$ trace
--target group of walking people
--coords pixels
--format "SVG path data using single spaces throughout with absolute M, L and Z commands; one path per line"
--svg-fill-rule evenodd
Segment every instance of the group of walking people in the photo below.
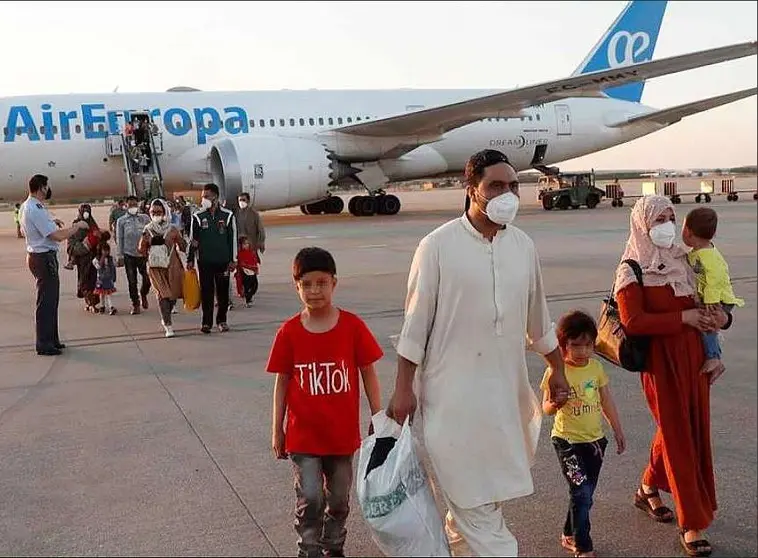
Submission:
M 439 227 L 419 241 L 408 275 L 404 322 L 396 344 L 398 360 L 394 389 L 385 412 L 400 424 L 419 413 L 422 437 L 446 509 L 445 531 L 452 548 L 464 540 L 475 556 L 518 556 L 518 545 L 503 516 L 503 502 L 533 493 L 532 471 L 543 413 L 556 416 L 550 437 L 570 493 L 565 524 L 556 526 L 556 541 L 575 556 L 595 556 L 590 530 L 590 513 L 608 441 L 601 425 L 604 416 L 610 424 L 619 454 L 627 448 L 620 415 L 610 394 L 610 379 L 601 361 L 592 357 L 599 330 L 593 317 L 582 311 L 569 312 L 554 326 L 548 309 L 538 254 L 530 237 L 512 224 L 520 207 L 518 174 L 502 152 L 487 149 L 472 156 L 465 168 L 467 202 L 465 214 Z M 630 499 L 655 522 L 679 522 L 678 540 L 688 556 L 707 556 L 713 551 L 705 533 L 717 510 L 710 431 L 710 389 L 726 368 L 711 362 L 714 356 L 703 339 L 731 325 L 730 303 L 734 302 L 725 262 L 711 242 L 716 230 L 711 214 L 689 214 L 684 233 L 694 250 L 689 253 L 673 241 L 674 207 L 666 197 L 645 196 L 632 208 L 630 233 L 622 259 L 635 259 L 642 271 L 641 285 L 625 264 L 618 267 L 614 289 L 626 333 L 650 338 L 647 364 L 640 381 L 656 427 L 648 463 L 636 490 L 630 488 Z M 292 461 L 296 501 L 295 524 L 299 556 L 344 556 L 353 456 L 360 443 L 358 405 L 361 380 L 373 414 L 383 408 L 373 364 L 383 356 L 372 333 L 359 317 L 338 307 L 332 300 L 337 283 L 336 261 L 326 250 L 315 247 L 300 250 L 293 263 L 293 279 L 304 308 L 278 328 L 266 369 L 276 376 L 273 399 L 272 448 L 275 457 Z M 547 366 L 541 386 L 544 392 L 542 406 L 531 388 L 525 356 L 526 349 L 542 354 Z M 690 264 L 695 260 L 718 261 L 718 269 Z M 660 493 L 671 493 L 675 510 L 666 507 Z
M 476 556 L 517 556 L 518 546 L 503 517 L 503 502 L 533 493 L 531 471 L 544 412 L 557 417 L 550 436 L 569 490 L 569 508 L 558 541 L 576 556 L 594 556 L 589 517 L 607 443 L 600 420 L 605 416 L 612 428 L 619 453 L 627 447 L 620 418 L 609 392 L 610 378 L 592 355 L 597 335 L 595 320 L 584 312 L 568 313 L 555 328 L 548 308 L 537 249 L 528 235 L 512 224 L 519 210 L 519 175 L 502 152 L 487 149 L 472 155 L 465 168 L 467 204 L 463 215 L 440 226 L 420 241 L 410 267 L 403 325 L 397 341 L 398 362 L 394 388 L 385 413 L 401 424 L 418 412 L 423 440 L 447 511 L 445 529 L 451 545 L 464 540 Z M 631 210 L 630 231 L 622 259 L 638 262 L 642 281 L 623 263 L 615 273 L 614 290 L 626 334 L 649 337 L 649 355 L 640 383 L 656 427 L 648 462 L 632 500 L 656 522 L 679 522 L 678 540 L 688 555 L 705 557 L 713 551 L 705 533 L 717 509 L 710 430 L 710 390 L 725 369 L 715 332 L 732 326 L 732 308 L 743 304 L 732 292 L 727 265 L 713 243 L 717 220 L 713 211 L 692 211 L 685 220 L 683 237 L 690 251 L 675 243 L 675 209 L 667 197 L 645 196 Z M 292 460 L 297 505 L 296 522 L 299 556 L 343 556 L 353 456 L 360 443 L 359 386 L 362 381 L 373 414 L 383 409 L 374 364 L 383 354 L 370 330 L 357 315 L 340 309 L 331 301 L 338 275 L 334 256 L 320 248 L 305 248 L 295 256 L 292 276 L 304 308 L 278 330 L 266 369 L 276 375 L 273 403 L 272 448 L 277 458 Z M 150 282 L 158 289 L 162 319 L 167 326 L 178 294 L 168 265 L 158 274 L 149 263 L 187 248 L 187 268 L 198 266 L 202 293 L 202 332 L 211 333 L 214 295 L 218 302 L 215 325 L 225 332 L 230 273 L 238 263 L 237 225 L 250 223 L 220 206 L 218 188 L 210 183 L 203 191 L 203 208 L 193 215 L 188 239 L 166 222 L 170 210 L 163 199 L 149 203 L 150 222 L 136 220 L 136 200 L 130 198 L 128 215 L 119 220 L 118 235 L 124 244 L 119 255 L 136 275 L 145 256 Z M 89 206 L 83 206 L 72 228 L 52 219 L 43 203 L 52 193 L 46 177 L 34 175 L 21 214 L 31 272 L 37 280 L 37 354 L 59 354 L 64 347 L 57 332 L 58 281 L 57 242 L 74 237 L 89 245 L 94 225 Z M 547 366 L 542 383 L 542 405 L 530 387 L 525 349 L 542 355 Z M 92 306 L 99 289 L 83 262 L 77 291 Z M 148 293 L 130 292 L 135 314 Z M 662 502 L 661 491 L 673 496 L 674 511 Z

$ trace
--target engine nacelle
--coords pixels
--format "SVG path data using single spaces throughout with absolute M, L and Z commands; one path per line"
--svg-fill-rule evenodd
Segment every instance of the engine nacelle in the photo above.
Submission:
M 275 209 L 300 205 L 320 200 L 327 196 L 329 184 L 332 180 L 329 154 L 324 146 L 312 140 L 274 136 L 246 136 L 234 138 L 226 138 L 212 144 L 209 159 L 209 168 L 214 181 L 219 187 L 222 199 L 226 199 L 230 206 L 236 205 L 237 196 L 243 192 L 249 193 L 253 205 L 259 209 Z

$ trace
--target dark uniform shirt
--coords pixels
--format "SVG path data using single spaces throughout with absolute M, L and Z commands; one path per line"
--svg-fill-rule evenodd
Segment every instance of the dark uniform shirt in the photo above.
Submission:
M 231 211 L 219 206 L 214 213 L 207 209 L 199 211 L 192 216 L 190 230 L 190 238 L 192 242 L 188 254 L 188 262 L 194 262 L 196 251 L 199 264 L 227 264 L 237 260 L 237 244 L 236 221 Z

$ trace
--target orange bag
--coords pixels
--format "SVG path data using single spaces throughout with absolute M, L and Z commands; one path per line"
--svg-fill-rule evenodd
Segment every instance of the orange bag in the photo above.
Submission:
M 201 303 L 200 296 L 200 289 L 199 280 L 196 271 L 188 269 L 184 271 L 183 292 L 184 308 L 188 311 L 193 311 L 199 308 Z

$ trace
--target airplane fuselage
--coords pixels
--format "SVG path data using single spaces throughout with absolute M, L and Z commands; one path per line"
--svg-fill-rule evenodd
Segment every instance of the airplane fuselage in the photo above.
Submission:
M 60 95 L 0 98 L 0 197 L 7 202 L 24 198 L 29 175 L 40 172 L 50 177 L 57 198 L 124 196 L 127 190 L 123 159 L 107 156 L 106 143 L 110 134 L 118 134 L 134 111 L 149 111 L 162 136 L 163 151 L 160 161 L 166 192 L 186 191 L 215 178 L 210 157 L 212 147 L 223 139 L 276 136 L 317 142 L 341 159 L 355 166 L 376 164 L 389 181 L 394 182 L 462 172 L 469 155 L 488 146 L 505 152 L 518 170 L 530 168 L 538 145 L 546 146 L 541 164 L 553 164 L 621 144 L 658 130 L 663 126 L 649 123 L 621 128 L 607 127 L 610 122 L 652 110 L 642 105 L 611 98 L 572 98 L 523 110 L 520 116 L 492 116 L 450 131 L 429 144 L 419 138 L 418 147 L 399 157 L 383 157 L 389 140 L 334 133 L 334 129 L 493 94 L 499 90 L 401 90 L 348 91 L 172 92 L 167 93 Z M 257 191 L 254 204 L 261 209 L 275 209 L 309 202 L 324 196 L 327 186 L 316 188 L 291 186 L 288 193 Z M 397 143 L 408 143 L 408 138 L 398 138 Z

